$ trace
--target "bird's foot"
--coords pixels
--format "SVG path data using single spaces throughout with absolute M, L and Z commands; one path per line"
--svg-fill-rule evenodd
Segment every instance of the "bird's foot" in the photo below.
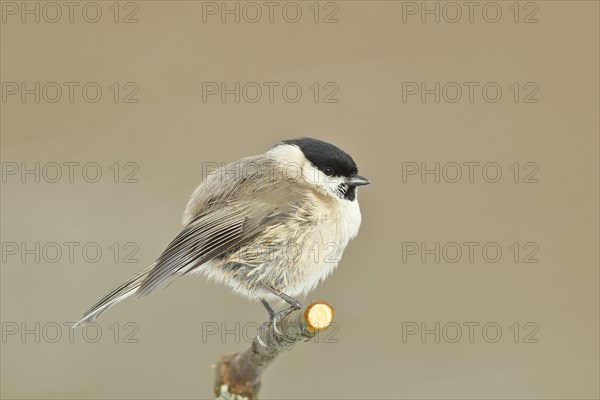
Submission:
M 274 332 L 279 335 L 282 335 L 283 333 L 278 327 L 278 322 L 279 322 L 284 319 L 293 312 L 297 310 L 302 309 L 303 307 L 301 303 L 297 302 L 297 304 L 293 305 L 290 307 L 281 311 L 277 312 L 271 319 L 271 324 L 272 322 Z
M 279 328 L 278 329 L 277 323 L 285 318 L 294 311 L 304 308 L 304 306 L 297 300 L 292 297 L 285 294 L 269 286 L 269 288 L 272 292 L 288 303 L 290 307 L 279 312 L 275 312 L 274 310 L 265 299 L 260 300 L 269 313 L 270 321 L 276 334 L 281 335 L 283 334 Z

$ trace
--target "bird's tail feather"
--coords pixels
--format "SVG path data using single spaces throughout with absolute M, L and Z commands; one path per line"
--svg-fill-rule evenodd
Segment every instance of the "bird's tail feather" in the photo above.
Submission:
M 156 264 L 151 264 L 151 265 L 137 273 L 137 274 L 121 285 L 113 290 L 99 301 L 80 317 L 73 327 L 76 327 L 85 324 L 93 320 L 109 308 L 135 293 L 147 275 Z

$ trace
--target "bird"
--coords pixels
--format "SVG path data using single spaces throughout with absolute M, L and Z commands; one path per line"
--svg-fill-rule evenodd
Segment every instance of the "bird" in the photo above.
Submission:
M 181 231 L 167 246 L 153 263 L 107 294 L 80 317 L 74 326 L 85 325 L 114 305 L 129 297 L 140 299 L 154 292 L 157 288 L 186 274 L 200 274 L 213 281 L 226 285 L 235 293 L 253 301 L 260 301 L 266 309 L 277 333 L 277 322 L 303 306 L 297 298 L 308 294 L 336 268 L 349 241 L 357 236 L 362 219 L 358 201 L 358 187 L 370 184 L 370 180 L 358 174 L 357 165 L 351 156 L 333 144 L 317 139 L 305 137 L 280 141 L 263 154 L 244 158 L 222 166 L 210 173 L 193 192 L 183 214 Z M 284 310 L 275 313 L 272 303 L 289 305 Z

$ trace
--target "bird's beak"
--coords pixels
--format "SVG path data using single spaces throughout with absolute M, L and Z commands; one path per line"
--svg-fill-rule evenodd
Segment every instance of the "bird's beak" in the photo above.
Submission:
M 367 185 L 371 183 L 370 180 L 365 177 L 358 175 L 354 175 L 354 176 L 347 178 L 346 183 L 350 186 L 360 186 Z

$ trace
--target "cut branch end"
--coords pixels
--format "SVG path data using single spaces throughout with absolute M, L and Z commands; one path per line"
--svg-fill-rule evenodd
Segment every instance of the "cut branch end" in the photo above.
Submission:
M 333 320 L 334 315 L 334 311 L 332 307 L 325 302 L 321 301 L 317 301 L 308 306 L 305 310 L 304 315 L 305 320 L 307 327 L 308 331 L 322 331 L 328 328 Z

